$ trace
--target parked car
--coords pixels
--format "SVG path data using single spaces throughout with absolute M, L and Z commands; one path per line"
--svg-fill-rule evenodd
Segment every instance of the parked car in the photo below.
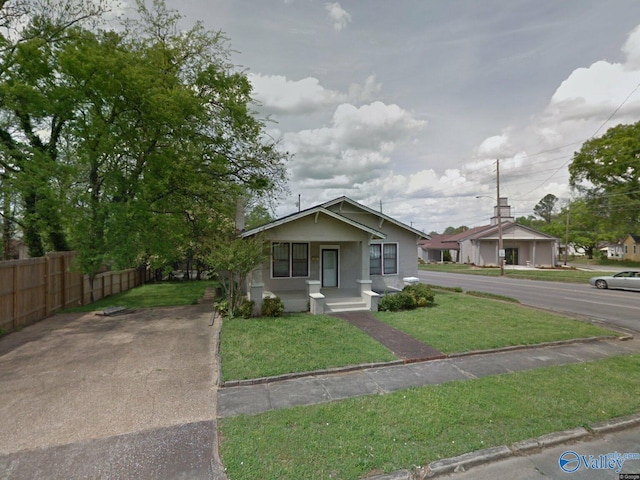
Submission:
M 589 283 L 599 289 L 605 289 L 609 288 L 616 289 L 640 290 L 640 271 L 624 271 L 611 276 L 602 276 L 592 277 L 589 281 Z

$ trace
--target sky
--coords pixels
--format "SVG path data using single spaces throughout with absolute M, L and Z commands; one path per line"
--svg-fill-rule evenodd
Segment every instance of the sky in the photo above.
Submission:
M 289 195 L 274 200 L 276 216 L 296 212 L 299 194 L 302 210 L 344 195 L 426 232 L 441 232 L 448 227 L 488 225 L 496 198 L 496 159 L 500 159 L 500 197 L 507 197 L 515 217 L 532 215 L 534 206 L 549 192 L 560 199 L 559 206 L 575 196 L 568 187 L 568 166 L 583 142 L 618 124 L 640 121 L 640 0 L 343 0 L 339 2 L 316 0 L 166 0 L 167 6 L 180 12 L 185 28 L 200 20 L 207 29 L 224 31 L 229 40 L 232 62 L 247 74 L 253 86 L 257 115 L 269 119 L 266 130 L 292 158 L 287 162 Z

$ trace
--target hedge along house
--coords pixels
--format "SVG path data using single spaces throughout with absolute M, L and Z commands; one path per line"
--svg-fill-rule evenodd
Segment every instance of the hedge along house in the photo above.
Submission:
M 263 298 L 277 296 L 283 300 L 286 312 L 309 311 L 315 314 L 353 310 L 377 310 L 379 293 L 402 289 L 406 279 L 417 275 L 416 247 L 420 239 L 429 238 L 425 234 L 394 219 L 345 197 L 336 199 L 290 215 L 241 233 L 241 237 L 246 238 L 260 234 L 269 245 L 270 258 L 248 278 L 247 294 L 259 310 Z

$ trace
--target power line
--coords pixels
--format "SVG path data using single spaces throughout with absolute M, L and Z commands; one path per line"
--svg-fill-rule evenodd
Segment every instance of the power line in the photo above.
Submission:
M 617 113 L 627 102 L 640 87 L 640 81 L 631 92 L 627 96 L 609 116 L 598 128 L 586 141 L 593 139 L 600 131 Z M 551 176 L 547 178 L 540 184 L 537 187 L 530 191 L 525 193 L 524 195 L 531 193 L 539 188 L 548 182 L 562 169 L 571 161 L 573 157 L 569 157 L 558 169 L 557 168 Z

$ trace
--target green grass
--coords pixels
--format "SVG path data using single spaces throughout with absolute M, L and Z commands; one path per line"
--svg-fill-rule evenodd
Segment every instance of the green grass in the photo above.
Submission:
M 138 308 L 187 305 L 196 304 L 203 296 L 207 288 L 216 285 L 216 281 L 185 281 L 183 282 L 166 282 L 146 284 L 99 300 L 91 304 L 64 310 L 68 312 L 83 312 L 101 310 L 113 306 L 122 306 L 130 308 Z
M 239 319 L 224 320 L 221 335 L 220 353 L 222 360 L 222 376 L 224 381 L 277 375 L 286 373 L 308 371 L 362 363 L 391 361 L 396 359 L 390 351 L 355 327 L 342 320 L 330 316 L 303 314 L 291 314 L 275 318 Z
M 631 355 L 588 363 L 568 365 L 405 390 L 382 396 L 374 395 L 314 406 L 299 407 L 256 415 L 221 419 L 218 424 L 221 432 L 221 456 L 230 479 L 357 479 L 369 474 L 387 472 L 424 465 L 432 461 L 488 447 L 512 443 L 557 431 L 588 425 L 608 419 L 631 414 L 640 411 L 640 355 Z
M 587 283 L 590 278 L 597 275 L 606 274 L 608 272 L 599 272 L 568 269 L 547 269 L 525 270 L 513 270 L 506 266 L 505 269 L 505 275 L 511 278 L 536 280 L 555 281 L 569 283 Z M 452 273 L 459 273 L 488 276 L 500 276 L 500 272 L 499 268 L 479 268 L 468 265 L 452 264 L 431 264 L 427 265 L 420 265 L 418 269 L 426 271 L 434 271 Z
M 435 298 L 435 306 L 403 312 L 376 312 L 375 316 L 380 320 L 446 353 L 463 352 L 474 350 L 496 348 L 515 345 L 530 345 L 544 342 L 615 334 L 615 332 L 565 317 L 511 303 L 476 297 L 463 294 L 438 291 Z
M 233 319 L 223 321 L 220 345 L 223 381 L 255 378 L 365 363 L 396 360 L 390 351 L 356 328 L 332 316 L 315 316 L 308 314 L 291 314 L 276 318 Z M 565 317 L 511 303 L 448 292 L 437 292 L 435 306 L 402 312 L 375 312 L 378 319 L 446 353 L 453 353 L 518 345 L 529 345 L 545 342 L 616 334 L 615 332 Z

